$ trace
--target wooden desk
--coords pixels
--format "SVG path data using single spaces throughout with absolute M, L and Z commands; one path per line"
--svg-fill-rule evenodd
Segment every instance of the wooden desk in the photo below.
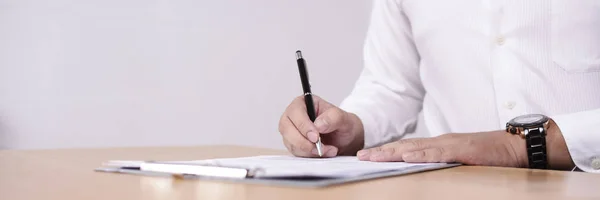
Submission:
M 150 200 L 157 199 L 172 200 L 195 199 L 298 199 L 306 200 L 329 199 L 472 199 L 544 199 L 600 199 L 600 175 L 579 172 L 540 171 L 535 170 L 462 166 L 448 169 L 367 181 L 318 189 L 262 186 L 264 185 L 249 185 L 215 181 L 180 180 L 156 177 L 147 177 L 123 174 L 102 173 L 92 171 L 103 161 L 114 159 L 134 160 L 147 159 L 163 160 L 204 159 L 222 157 L 248 156 L 266 154 L 286 154 L 283 151 L 233 146 L 207 146 L 201 147 L 118 148 L 112 149 L 35 150 L 29 151 L 0 150 L 0 200 L 24 200 L 28 199 L 49 200 L 115 200 L 119 199 L 130 200 L 139 199 Z

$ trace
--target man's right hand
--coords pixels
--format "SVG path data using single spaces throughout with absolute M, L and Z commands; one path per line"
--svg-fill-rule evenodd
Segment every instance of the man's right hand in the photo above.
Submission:
M 339 155 L 355 155 L 357 151 L 363 148 L 363 126 L 360 120 L 355 114 L 347 112 L 322 99 L 317 96 L 313 95 L 317 118 L 313 124 L 309 118 L 303 95 L 294 99 L 284 112 L 279 123 L 279 131 L 283 138 L 284 143 L 286 147 L 293 155 L 301 157 L 318 157 L 318 153 L 315 144 L 320 134 L 323 145 L 323 157 L 333 157 Z

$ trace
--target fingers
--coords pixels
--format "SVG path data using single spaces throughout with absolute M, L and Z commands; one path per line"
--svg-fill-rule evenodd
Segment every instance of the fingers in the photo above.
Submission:
M 301 157 L 318 157 L 318 154 L 315 143 L 317 141 L 318 134 L 315 127 L 308 117 L 303 102 L 303 98 L 297 98 L 289 107 L 287 111 L 282 116 L 279 123 L 279 131 L 282 135 L 285 146 L 293 155 Z M 338 152 L 338 148 L 330 145 L 323 145 L 323 157 L 332 157 L 336 156 Z M 317 134 L 316 138 L 312 138 L 310 133 L 314 132 Z
M 284 143 L 287 148 L 293 155 L 301 157 L 312 157 L 317 154 L 312 154 L 313 148 L 316 152 L 316 147 L 314 143 L 311 142 L 303 136 L 300 133 L 292 123 L 289 118 L 286 117 L 280 121 L 280 132 L 283 138 Z
M 386 144 L 382 146 L 369 149 L 362 150 L 357 153 L 358 158 L 361 160 L 366 160 L 382 162 L 395 161 L 402 161 L 402 154 L 406 152 L 421 150 L 430 147 L 432 138 L 412 138 L 408 139 L 400 140 Z
M 401 158 L 406 162 L 419 163 L 428 163 L 437 162 L 444 163 L 455 162 L 455 156 L 456 158 L 455 151 L 451 148 L 447 148 L 444 147 L 440 148 L 431 148 L 423 150 L 404 153 Z
M 302 145 L 298 145 L 291 142 L 284 138 L 284 144 L 288 150 L 290 152 L 294 155 L 300 157 L 319 157 L 318 154 L 315 144 L 310 143 L 312 149 L 308 152 L 306 151 L 306 147 Z M 323 156 L 321 157 L 335 157 L 338 153 L 338 148 L 334 146 L 328 145 L 323 145 Z
M 310 119 L 307 113 L 306 107 L 304 103 L 303 96 L 296 98 L 288 108 L 286 114 L 289 119 L 292 123 L 292 126 L 296 128 L 299 134 L 313 143 L 317 142 L 319 135 L 317 129 L 313 123 Z
M 334 157 L 338 154 L 338 150 L 339 151 L 337 147 L 329 145 L 324 145 L 323 148 L 323 157 Z
M 347 113 L 344 111 L 336 107 L 334 107 L 326 110 L 317 117 L 314 124 L 318 132 L 323 133 L 330 133 L 336 130 L 343 128 L 346 124 L 345 120 L 347 117 Z
M 301 157 L 318 157 L 318 153 L 315 144 L 317 141 L 319 136 L 319 132 L 316 126 L 310 119 L 307 113 L 304 96 L 299 96 L 287 107 L 279 122 L 279 131 L 283 138 L 284 143 L 286 147 L 293 155 Z M 321 122 L 329 123 L 332 122 L 335 126 L 338 120 L 343 117 L 343 111 L 318 97 L 313 95 L 313 100 L 316 106 L 317 116 L 323 115 L 322 119 L 327 119 Z M 339 150 L 337 147 L 329 145 L 322 145 L 323 157 L 333 157 L 337 155 Z M 339 110 L 334 112 L 328 112 L 332 108 Z
M 404 161 L 403 154 L 410 152 L 419 151 L 435 147 L 442 146 L 452 141 L 447 140 L 449 139 L 436 137 L 434 138 L 414 138 L 401 140 L 383 145 L 383 146 L 362 150 L 357 153 L 358 158 L 361 160 L 366 160 L 380 162 Z

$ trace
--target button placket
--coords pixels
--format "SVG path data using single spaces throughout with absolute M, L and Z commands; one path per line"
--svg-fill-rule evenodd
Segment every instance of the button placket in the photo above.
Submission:
M 509 110 L 511 110 L 516 106 L 516 102 L 514 101 L 508 101 L 504 103 L 504 107 Z
M 510 54 L 504 46 L 506 45 L 507 39 L 502 28 L 503 26 L 503 14 L 502 3 L 495 3 L 493 10 L 497 10 L 491 18 L 490 38 L 491 44 L 490 67 L 492 72 L 498 115 L 500 125 L 504 125 L 509 120 L 519 115 L 524 114 L 524 107 L 520 106 L 521 101 L 515 87 L 518 87 L 518 84 L 512 81 L 518 64 L 515 63 Z
M 496 44 L 501 46 L 505 44 L 505 42 L 506 38 L 503 36 L 497 36 L 496 39 Z

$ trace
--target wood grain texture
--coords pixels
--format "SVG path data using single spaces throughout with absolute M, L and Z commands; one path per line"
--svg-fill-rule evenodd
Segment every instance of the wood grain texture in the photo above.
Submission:
M 295 188 L 233 183 L 218 181 L 179 180 L 175 179 L 95 172 L 92 170 L 105 161 L 117 159 L 130 160 L 183 160 L 246 156 L 270 154 L 286 154 L 285 151 L 235 146 L 204 146 L 200 147 L 158 147 L 136 148 L 84 149 L 39 150 L 0 150 L 0 200 L 25 200 L 29 199 L 50 200 L 114 200 L 118 199 L 137 200 L 235 199 L 300 199 L 304 200 L 325 199 L 503 199 L 600 199 L 600 175 L 580 172 L 571 172 L 464 166 L 409 175 L 378 179 L 324 188 Z

